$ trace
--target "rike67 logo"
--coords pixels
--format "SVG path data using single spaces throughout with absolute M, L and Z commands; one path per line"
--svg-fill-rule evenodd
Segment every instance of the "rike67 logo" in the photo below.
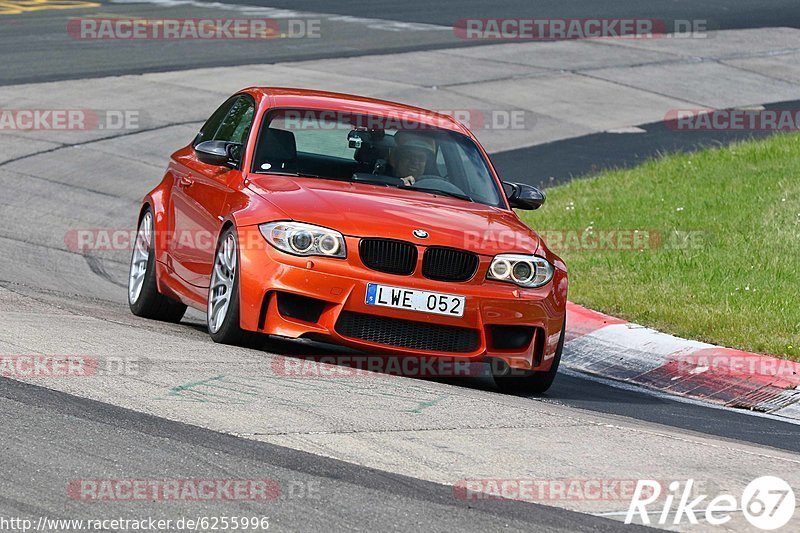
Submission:
M 719 494 L 712 498 L 704 494 L 697 495 L 693 493 L 694 479 L 689 479 L 683 484 L 678 481 L 671 481 L 665 489 L 660 482 L 652 480 L 638 480 L 635 491 L 625 518 L 625 523 L 630 524 L 635 520 L 647 525 L 651 524 L 651 514 L 656 518 L 652 521 L 659 525 L 699 524 L 700 519 L 713 526 L 727 524 L 732 518 L 732 514 L 741 511 L 746 519 L 752 526 L 764 530 L 776 530 L 786 525 L 795 513 L 795 495 L 790 485 L 782 479 L 774 476 L 763 476 L 752 481 L 746 486 L 739 499 L 730 494 Z

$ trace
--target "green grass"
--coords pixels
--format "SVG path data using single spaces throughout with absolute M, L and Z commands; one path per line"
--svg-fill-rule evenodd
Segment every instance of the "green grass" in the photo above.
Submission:
M 679 336 L 800 361 L 800 139 L 800 135 L 792 134 L 690 154 L 674 154 L 628 170 L 611 171 L 548 190 L 548 200 L 540 210 L 521 214 L 527 223 L 544 234 L 545 240 L 566 261 L 570 276 L 570 301 Z M 588 228 L 597 236 L 605 231 L 653 230 L 664 237 L 661 244 L 641 246 L 642 250 L 590 249 L 576 245 L 576 236 Z M 564 230 L 566 247 L 555 242 Z M 687 245 L 682 238 L 692 236 Z

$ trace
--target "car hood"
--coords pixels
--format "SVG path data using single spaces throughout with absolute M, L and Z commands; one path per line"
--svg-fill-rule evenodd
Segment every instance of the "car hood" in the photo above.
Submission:
M 346 235 L 361 237 L 381 237 L 415 242 L 419 244 L 445 246 L 462 249 L 488 255 L 505 252 L 534 253 L 539 245 L 539 237 L 512 212 L 478 203 L 467 202 L 454 198 L 415 191 L 348 182 L 310 178 L 269 175 L 250 176 L 248 188 L 274 205 L 290 219 L 318 225 L 337 230 Z M 430 235 L 425 239 L 416 238 L 411 232 L 416 229 L 422 229 Z

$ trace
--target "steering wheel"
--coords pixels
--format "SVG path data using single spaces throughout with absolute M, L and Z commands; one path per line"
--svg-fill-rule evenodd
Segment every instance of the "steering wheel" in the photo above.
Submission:
M 467 196 L 464 191 L 449 181 L 438 176 L 430 175 L 422 175 L 409 187 L 413 189 L 416 187 L 431 189 L 437 189 L 443 191 Z

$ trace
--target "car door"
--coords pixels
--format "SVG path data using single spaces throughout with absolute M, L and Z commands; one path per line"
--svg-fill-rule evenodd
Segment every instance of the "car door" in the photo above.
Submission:
M 189 284 L 199 287 L 208 287 L 217 237 L 220 230 L 227 198 L 242 177 L 241 170 L 207 164 L 200 161 L 193 150 L 188 150 L 176 158 L 174 169 L 175 179 L 170 200 L 173 219 L 173 233 L 169 246 L 172 266 L 176 274 Z M 251 128 L 255 111 L 255 101 L 248 95 L 238 95 L 229 100 L 218 109 L 201 130 L 192 146 L 207 140 L 221 140 L 244 144 Z

